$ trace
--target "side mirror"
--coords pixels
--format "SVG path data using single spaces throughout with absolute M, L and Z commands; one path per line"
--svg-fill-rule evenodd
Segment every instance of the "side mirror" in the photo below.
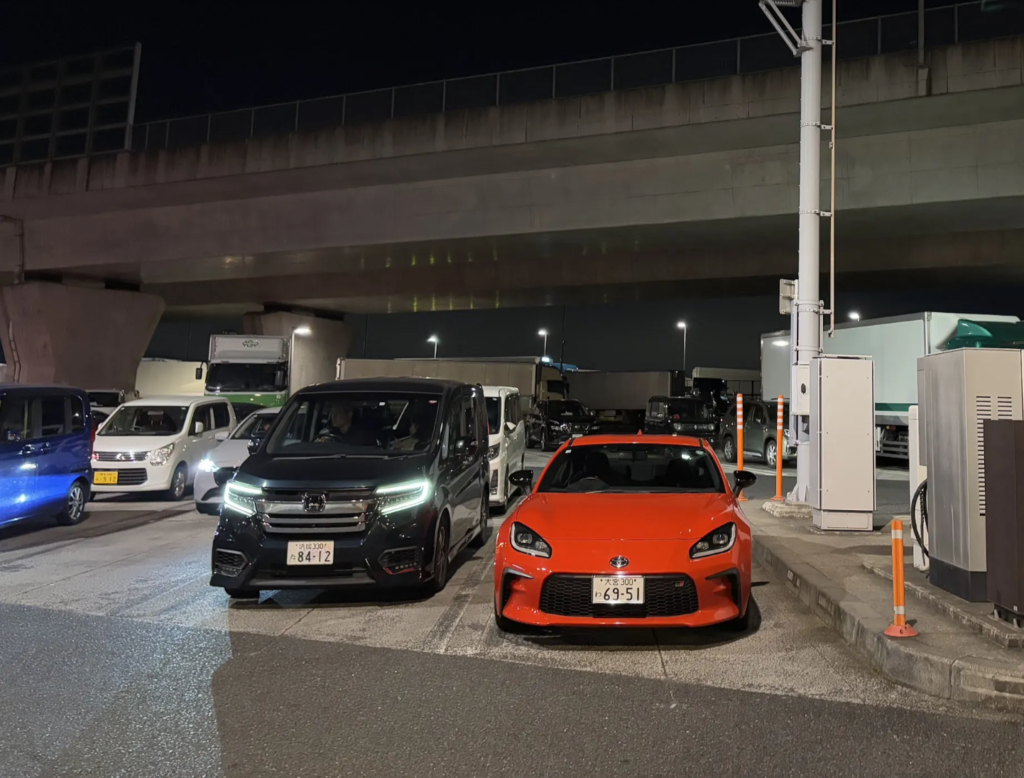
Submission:
M 751 472 L 743 470 L 738 470 L 734 472 L 733 483 L 733 492 L 736 496 L 742 491 L 752 486 L 756 481 L 756 475 Z
M 263 440 L 263 436 L 255 436 L 249 439 L 247 446 L 248 453 L 251 455 L 255 454 L 259 448 Z
M 222 441 L 227 440 L 230 434 L 228 431 L 220 431 L 216 433 L 215 438 L 218 441 Z
M 202 380 L 203 376 L 203 370 L 202 366 L 195 368 L 195 376 L 196 380 Z
M 201 422 L 194 422 L 194 430 L 193 435 L 202 435 L 205 431 L 205 425 Z
M 517 427 L 515 423 L 510 421 L 506 421 L 504 426 L 508 433 L 512 433 L 516 431 Z
M 509 475 L 509 482 L 513 485 L 521 488 L 524 490 L 528 490 L 532 488 L 533 480 L 533 472 L 530 470 L 520 470 Z

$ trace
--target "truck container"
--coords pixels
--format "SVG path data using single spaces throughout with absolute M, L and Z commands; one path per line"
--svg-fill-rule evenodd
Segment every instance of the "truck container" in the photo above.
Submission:
M 578 400 L 594 412 L 609 411 L 640 413 L 645 412 L 650 397 L 671 395 L 673 373 L 666 371 L 638 372 L 613 372 L 580 370 L 568 375 L 569 391 L 569 398 Z
M 211 335 L 209 350 L 209 361 L 205 389 L 207 395 L 226 397 L 229 401 L 271 407 L 282 406 L 288 397 L 288 360 L 289 338 L 278 336 L 265 336 L 226 334 Z
M 834 337 L 822 337 L 823 353 L 835 355 L 868 356 L 874 360 L 876 451 L 879 455 L 902 459 L 909 459 L 909 407 L 917 403 L 917 358 L 948 348 L 968 345 L 1013 346 L 1013 333 L 1020 333 L 1020 320 L 1015 316 L 925 312 L 914 314 L 837 324 Z M 780 395 L 789 400 L 791 352 L 789 331 L 781 331 L 761 335 L 761 371 L 763 396 L 770 399 Z M 1014 326 L 995 335 L 984 327 L 985 323 Z
M 141 398 L 163 396 L 203 396 L 205 389 L 205 384 L 203 380 L 204 366 L 202 362 L 156 359 L 142 359 L 137 370 L 135 387 Z

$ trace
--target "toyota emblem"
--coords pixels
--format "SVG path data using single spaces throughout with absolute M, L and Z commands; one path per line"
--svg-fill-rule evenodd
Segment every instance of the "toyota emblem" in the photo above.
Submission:
M 616 556 L 610 560 L 610 564 L 616 568 L 623 568 L 629 565 L 629 561 L 627 557 L 621 556 Z
M 326 507 L 327 499 L 326 494 L 320 493 L 318 494 L 302 494 L 302 502 L 303 510 L 308 513 L 323 513 Z

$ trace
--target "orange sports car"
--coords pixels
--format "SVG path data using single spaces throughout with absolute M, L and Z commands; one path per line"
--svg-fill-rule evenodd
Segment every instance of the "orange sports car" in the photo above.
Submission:
M 494 584 L 495 618 L 500 629 L 509 630 L 520 624 L 548 627 L 612 626 L 667 627 L 698 627 L 726 622 L 739 629 L 746 628 L 749 617 L 751 574 L 751 532 L 734 495 L 754 482 L 754 475 L 739 470 L 731 488 L 715 454 L 706 442 L 689 436 L 587 436 L 566 442 L 550 461 L 532 492 L 503 524 L 497 539 Z M 532 487 L 532 472 L 520 471 L 509 479 L 526 490 Z

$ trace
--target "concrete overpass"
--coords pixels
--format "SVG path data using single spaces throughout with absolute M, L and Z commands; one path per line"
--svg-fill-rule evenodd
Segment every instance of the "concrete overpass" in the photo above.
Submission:
M 111 155 L 7 168 L 2 177 L 0 276 L 124 287 L 151 294 L 156 308 L 244 312 L 268 303 L 344 312 L 432 310 L 603 300 L 762 288 L 795 271 L 799 73 L 791 69 L 278 135 L 247 141 Z M 886 281 L 904 273 L 1017 277 L 1024 237 L 1024 39 L 1018 37 L 932 48 L 922 73 L 912 51 L 840 62 L 838 77 L 838 264 L 846 283 Z

